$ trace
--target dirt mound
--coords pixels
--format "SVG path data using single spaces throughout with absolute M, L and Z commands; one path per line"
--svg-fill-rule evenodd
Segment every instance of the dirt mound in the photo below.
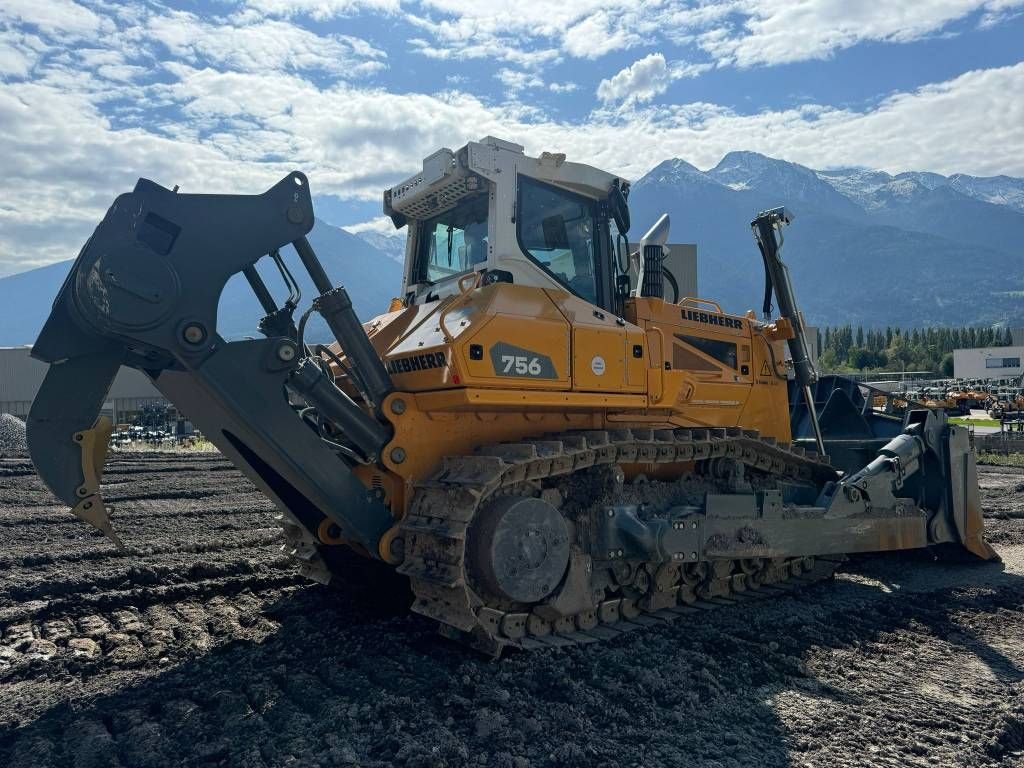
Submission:
M 10 414 L 2 413 L 0 417 L 0 456 L 11 457 L 25 455 L 28 451 L 25 423 L 20 419 Z

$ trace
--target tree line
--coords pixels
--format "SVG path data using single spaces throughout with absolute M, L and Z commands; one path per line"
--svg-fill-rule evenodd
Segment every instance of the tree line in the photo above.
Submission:
M 877 329 L 846 325 L 840 327 L 817 329 L 818 366 L 824 372 L 865 371 L 932 371 L 951 378 L 953 374 L 953 349 L 1002 346 L 1013 344 L 1010 329 L 963 327 L 958 328 L 938 327 L 906 329 L 895 327 Z

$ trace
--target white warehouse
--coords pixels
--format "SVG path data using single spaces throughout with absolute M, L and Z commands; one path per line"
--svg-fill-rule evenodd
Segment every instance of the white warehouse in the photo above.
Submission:
M 23 419 L 27 418 L 32 401 L 48 369 L 47 364 L 30 357 L 30 347 L 0 347 L 0 413 L 9 413 Z M 101 412 L 117 424 L 147 404 L 165 402 L 163 396 L 141 372 L 134 369 L 122 367 L 114 380 Z
M 1024 346 L 1002 346 L 998 347 L 959 349 L 953 350 L 954 362 L 954 377 L 960 379 L 980 379 L 984 378 L 999 379 L 1018 377 L 1023 373 L 1022 362 L 1024 358 Z

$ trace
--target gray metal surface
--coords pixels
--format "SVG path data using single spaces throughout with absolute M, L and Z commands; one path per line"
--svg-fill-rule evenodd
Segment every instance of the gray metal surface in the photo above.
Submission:
M 91 356 L 71 359 L 51 366 L 33 403 L 27 424 L 27 437 L 31 456 L 37 471 L 58 498 L 73 507 L 81 500 L 76 490 L 85 484 L 81 448 L 74 438 L 74 434 L 94 427 L 106 394 L 123 358 L 123 351 L 117 344 L 109 344 L 106 349 Z
M 751 224 L 757 244 L 762 255 L 765 269 L 766 283 L 763 311 L 767 320 L 771 309 L 771 293 L 773 289 L 778 301 L 780 316 L 790 323 L 794 336 L 788 340 L 794 374 L 802 390 L 818 452 L 824 454 L 825 448 L 815 408 L 812 388 L 818 377 L 811 358 L 808 341 L 804 329 L 802 314 L 799 310 L 787 267 L 780 257 L 783 239 L 782 229 L 792 221 L 792 214 L 784 208 L 776 208 L 759 214 Z
M 497 499 L 484 510 L 470 533 L 471 560 L 474 568 L 489 588 L 499 595 L 517 602 L 536 602 L 550 594 L 561 582 L 569 561 L 570 539 L 565 519 L 557 509 L 539 498 L 507 496 Z

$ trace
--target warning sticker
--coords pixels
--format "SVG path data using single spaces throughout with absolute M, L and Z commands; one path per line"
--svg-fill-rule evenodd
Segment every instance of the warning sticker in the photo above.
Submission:
M 759 374 L 760 376 L 769 377 L 772 375 L 767 360 L 763 361 L 761 369 Z

